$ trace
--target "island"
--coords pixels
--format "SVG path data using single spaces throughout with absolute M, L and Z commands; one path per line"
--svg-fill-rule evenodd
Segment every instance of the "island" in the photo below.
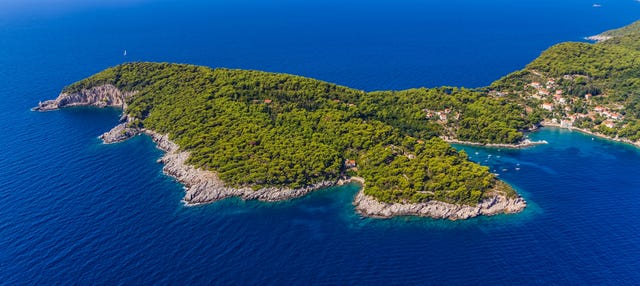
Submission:
M 164 172 L 185 185 L 184 204 L 189 205 L 205 204 L 232 197 L 265 201 L 277 201 L 299 197 L 318 189 L 354 182 L 363 185 L 354 200 L 355 209 L 364 216 L 386 218 L 396 216 L 413 215 L 455 220 L 485 215 L 521 212 L 527 203 L 507 184 L 500 180 L 485 167 L 470 161 L 466 153 L 453 148 L 450 143 L 519 148 L 544 143 L 530 141 L 526 134 L 546 125 L 556 125 L 591 132 L 614 139 L 635 142 L 640 138 L 640 126 L 635 108 L 640 101 L 638 30 L 635 24 L 606 34 L 599 43 L 563 43 L 550 48 L 523 70 L 510 74 L 487 87 L 472 89 L 449 87 L 367 92 L 295 75 L 167 63 L 134 62 L 115 66 L 65 87 L 57 99 L 41 102 L 33 110 L 46 111 L 75 106 L 117 107 L 122 109 L 121 123 L 100 137 L 107 143 L 116 143 L 143 133 L 149 135 L 165 153 L 161 160 Z

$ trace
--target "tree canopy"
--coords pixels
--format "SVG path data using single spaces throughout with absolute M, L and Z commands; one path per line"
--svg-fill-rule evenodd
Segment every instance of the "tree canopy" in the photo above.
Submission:
M 396 92 L 388 91 L 368 93 L 317 80 L 285 74 L 161 63 L 128 63 L 111 68 L 65 88 L 65 92 L 72 92 L 102 84 L 112 84 L 124 91 L 138 91 L 129 101 L 125 112 L 134 120 L 131 125 L 167 134 L 183 149 L 190 152 L 189 164 L 217 172 L 226 183 L 233 186 L 285 186 L 295 188 L 326 180 L 335 180 L 345 174 L 362 176 L 367 182 L 367 193 L 382 201 L 393 202 L 440 200 L 455 203 L 475 204 L 498 182 L 487 169 L 469 161 L 464 153 L 458 152 L 437 136 L 445 135 L 483 142 L 515 142 L 523 138 L 519 129 L 528 122 L 522 109 L 516 105 L 471 90 L 454 88 L 416 89 Z M 434 111 L 449 115 L 451 120 L 441 120 L 432 116 Z M 346 160 L 352 160 L 354 166 L 345 165 Z

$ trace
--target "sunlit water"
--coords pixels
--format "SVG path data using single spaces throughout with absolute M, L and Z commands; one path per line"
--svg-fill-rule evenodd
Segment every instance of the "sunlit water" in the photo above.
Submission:
M 630 1 L 602 1 L 600 9 L 585 1 L 434 1 L 315 3 L 280 2 L 273 4 L 223 1 L 212 4 L 197 2 L 139 2 L 132 4 L 46 4 L 39 11 L 5 3 L 0 22 L 0 173 L 0 282 L 10 284 L 112 284 L 261 283 L 274 284 L 342 283 L 347 284 L 524 284 L 640 284 L 640 150 L 567 130 L 545 129 L 530 136 L 550 143 L 525 150 L 486 149 L 461 146 L 476 162 L 486 165 L 519 190 L 530 205 L 523 213 L 452 222 L 410 217 L 386 220 L 364 219 L 355 214 L 351 204 L 357 185 L 321 190 L 298 200 L 270 204 L 233 199 L 194 208 L 181 205 L 182 186 L 163 174 L 157 160 L 161 155 L 149 138 L 141 136 L 117 145 L 104 145 L 95 137 L 117 124 L 119 110 L 79 108 L 43 113 L 29 111 L 38 101 L 55 97 L 63 86 L 112 65 L 129 60 L 167 61 L 295 73 L 368 90 L 447 85 L 482 86 L 509 72 L 521 68 L 549 45 L 566 40 L 573 40 L 631 22 L 640 16 L 640 4 Z

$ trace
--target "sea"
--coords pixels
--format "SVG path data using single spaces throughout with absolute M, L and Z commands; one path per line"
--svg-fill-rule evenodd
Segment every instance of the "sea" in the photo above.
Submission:
M 407 217 L 382 220 L 359 217 L 351 203 L 358 185 L 329 188 L 292 201 L 269 203 L 232 199 L 193 208 L 181 204 L 183 186 L 164 174 L 156 160 L 163 154 L 146 135 L 119 144 L 105 145 L 96 137 L 118 123 L 119 109 L 75 108 L 43 113 L 29 111 L 40 101 L 54 98 L 67 85 L 113 65 L 131 61 L 159 61 L 291 73 L 315 78 L 368 91 L 443 86 L 481 87 L 526 65 L 548 47 L 562 41 L 583 41 L 583 37 L 628 24 L 640 18 L 640 3 L 633 0 L 521 0 L 503 0 L 291 1 L 221 0 L 217 1 L 79 0 L 0 0 L 0 285 L 193 285 L 214 284 L 251 285 L 487 285 L 639 285 L 640 277 L 640 148 L 561 129 L 545 128 L 528 136 L 548 144 L 520 150 L 455 146 L 466 151 L 472 160 L 487 166 L 515 188 L 529 204 L 523 213 L 454 221 Z

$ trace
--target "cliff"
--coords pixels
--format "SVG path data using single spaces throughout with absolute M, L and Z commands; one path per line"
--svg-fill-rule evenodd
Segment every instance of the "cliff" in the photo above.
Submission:
M 70 93 L 63 92 L 54 100 L 49 100 L 42 102 L 32 109 L 35 111 L 47 111 L 54 110 L 65 107 L 79 106 L 116 107 L 126 108 L 126 99 L 135 94 L 135 92 L 122 92 L 112 84 L 105 84 L 85 89 L 83 89 L 78 92 Z

